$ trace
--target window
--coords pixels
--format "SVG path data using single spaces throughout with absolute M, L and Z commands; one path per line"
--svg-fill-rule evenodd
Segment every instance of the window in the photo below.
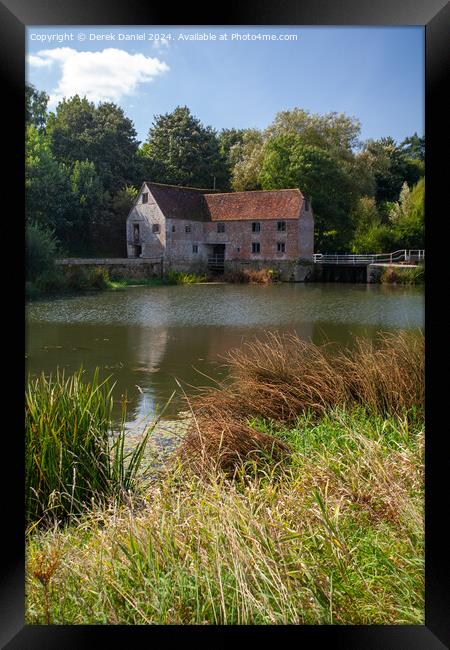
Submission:
M 139 241 L 140 236 L 139 229 L 139 224 L 133 224 L 133 235 L 134 241 Z
M 155 233 L 159 233 L 160 231 L 160 224 L 156 223 L 152 224 L 152 232 Z
M 148 203 L 148 193 L 146 192 L 142 194 L 142 203 Z
M 240 252 L 240 247 L 237 247 L 236 250 L 238 252 Z
M 260 222 L 252 222 L 252 232 L 260 232 Z
M 223 222 L 219 222 L 217 225 L 217 232 L 220 233 L 224 233 L 225 231 L 225 224 Z
M 176 232 L 176 226 L 174 225 L 172 225 L 172 232 Z
M 286 222 L 284 221 L 278 221 L 277 224 L 277 230 L 278 232 L 282 232 L 286 231 Z
M 305 197 L 304 203 L 304 207 L 305 211 L 309 211 L 309 203 L 310 205 L 309 199 L 306 199 Z
M 252 242 L 252 252 L 253 254 L 258 253 L 260 253 L 260 243 L 258 242 Z
M 277 242 L 277 252 L 282 253 L 286 252 L 285 251 L 285 242 Z
M 188 224 L 186 225 L 185 226 L 185 233 L 190 233 L 191 231 L 191 226 L 192 225 Z
M 192 250 L 193 253 L 198 253 L 198 245 L 196 244 L 194 244 Z

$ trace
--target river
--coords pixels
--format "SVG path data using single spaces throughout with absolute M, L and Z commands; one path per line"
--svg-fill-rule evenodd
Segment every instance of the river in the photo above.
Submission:
M 125 392 L 129 401 L 127 428 L 137 428 L 161 409 L 180 382 L 188 396 L 196 386 L 208 385 L 224 377 L 223 357 L 230 348 L 240 346 L 246 340 L 270 330 L 295 332 L 304 339 L 319 343 L 327 340 L 350 346 L 356 336 L 375 337 L 378 332 L 399 329 L 415 329 L 424 327 L 424 288 L 418 287 L 354 284 L 285 284 L 266 285 L 205 284 L 180 286 L 130 287 L 125 290 L 37 301 L 28 304 L 26 312 L 26 370 L 32 377 L 41 372 L 50 373 L 58 367 L 70 373 L 83 366 L 89 374 L 97 366 L 103 375 L 112 374 L 116 383 L 114 395 L 118 401 Z M 173 418 L 182 406 L 179 398 L 174 398 L 165 412 L 165 417 Z

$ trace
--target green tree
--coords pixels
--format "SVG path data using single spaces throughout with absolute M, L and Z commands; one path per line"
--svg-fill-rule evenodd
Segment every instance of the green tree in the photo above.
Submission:
M 390 220 L 397 244 L 399 248 L 407 248 L 411 249 L 424 247 L 425 243 L 425 180 L 423 177 L 411 190 L 406 182 L 404 184 L 398 200 L 392 207 L 390 213 Z
M 373 197 L 363 196 L 357 201 L 352 210 L 351 217 L 353 223 L 354 231 L 351 247 L 352 252 L 357 254 L 390 252 L 395 244 L 394 240 L 395 238 L 391 228 L 383 222 Z
M 80 161 L 76 160 L 73 165 L 70 178 L 71 184 L 71 212 L 72 216 L 71 225 L 72 225 L 70 235 L 68 232 L 72 253 L 76 248 L 81 253 L 89 251 L 90 245 L 90 229 L 94 216 L 101 206 L 104 196 L 103 187 L 97 174 L 94 163 L 89 161 Z
M 420 137 L 416 132 L 411 136 L 406 138 L 401 142 L 400 147 L 403 152 L 407 158 L 413 159 L 417 159 L 423 162 L 425 161 L 425 136 Z
M 86 99 L 76 95 L 59 103 L 55 113 L 50 113 L 47 124 L 47 130 L 51 139 L 52 150 L 56 159 L 65 164 L 71 166 L 77 161 L 89 161 L 94 163 L 97 174 L 104 188 L 112 193 L 127 185 L 142 181 L 138 177 L 137 152 L 139 143 L 136 139 L 136 132 L 131 121 L 124 114 L 121 108 L 110 102 L 100 103 L 97 107 Z
M 265 135 L 269 138 L 281 135 L 296 134 L 304 145 L 311 145 L 327 151 L 332 156 L 339 159 L 349 160 L 353 159 L 353 149 L 358 146 L 361 126 L 359 121 L 342 113 L 333 112 L 322 115 L 313 113 L 297 107 L 293 109 L 277 113 L 274 120 L 267 130 Z
M 411 185 L 416 183 L 424 173 L 424 166 L 420 160 L 407 157 L 404 152 L 390 136 L 379 140 L 369 140 L 360 155 L 361 160 L 371 169 L 374 175 L 376 186 L 376 199 L 378 204 L 395 201 L 398 197 L 404 181 Z
M 54 270 L 54 261 L 59 249 L 59 244 L 52 231 L 35 223 L 28 223 L 25 232 L 25 272 L 27 281 L 35 281 L 42 273 Z
M 26 123 L 34 125 L 36 129 L 41 130 L 45 128 L 47 117 L 47 108 L 49 97 L 47 93 L 43 91 L 39 91 L 31 84 L 27 83 L 25 87 L 25 117 Z
M 256 190 L 261 189 L 261 184 L 259 178 L 262 163 L 264 155 L 263 150 L 265 139 L 264 133 L 256 129 L 246 129 L 242 135 L 242 140 L 231 146 L 228 157 L 231 168 L 231 174 L 232 178 L 231 183 L 232 187 L 235 191 Z
M 351 236 L 352 224 L 349 215 L 351 207 L 351 193 L 349 189 L 346 176 L 337 162 L 328 152 L 316 146 L 303 144 L 302 138 L 295 134 L 272 137 L 264 146 L 263 157 L 259 179 L 263 189 L 277 189 L 298 187 L 305 196 L 311 199 L 315 217 L 315 249 L 322 252 L 346 250 Z
M 146 176 L 150 180 L 172 184 L 206 188 L 213 188 L 215 181 L 216 189 L 226 189 L 229 183 L 229 175 L 225 158 L 220 151 L 219 140 L 215 131 L 210 127 L 203 126 L 201 122 L 191 114 L 189 107 L 178 107 L 170 113 L 156 116 L 152 126 L 149 131 L 147 142 L 142 148 L 142 154 L 148 165 L 148 172 Z
M 66 166 L 57 162 L 52 153 L 48 136 L 38 130 L 34 125 L 30 124 L 26 130 L 26 156 L 25 163 L 26 181 L 25 186 L 26 208 L 26 218 L 29 223 L 37 223 L 40 227 L 53 229 L 58 239 L 62 240 L 66 239 L 65 234 L 72 225 L 70 213 L 71 199 L 70 172 Z

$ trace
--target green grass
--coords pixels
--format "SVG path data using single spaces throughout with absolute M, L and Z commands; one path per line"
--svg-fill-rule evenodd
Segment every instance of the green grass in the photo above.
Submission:
M 229 353 L 230 379 L 217 389 L 204 389 L 190 404 L 194 417 L 178 449 L 159 476 L 149 480 L 135 472 L 130 493 L 121 489 L 124 468 L 119 447 L 118 479 L 99 499 L 91 483 L 110 467 L 106 442 L 94 453 L 84 453 L 91 443 L 90 425 L 104 432 L 109 416 L 110 389 L 75 388 L 62 380 L 30 386 L 27 396 L 27 468 L 45 499 L 34 500 L 27 481 L 27 498 L 48 513 L 54 505 L 63 507 L 64 517 L 54 518 L 52 528 L 35 525 L 28 528 L 27 553 L 27 624 L 424 624 L 424 460 L 423 333 L 400 332 L 381 336 L 375 345 L 361 339 L 353 349 L 334 354 L 292 336 L 269 335 Z M 87 493 L 72 499 L 74 468 L 87 470 Z M 55 489 L 46 485 L 51 476 Z M 87 496 L 81 508 L 73 508 Z
M 207 279 L 205 275 L 200 275 L 193 273 L 186 273 L 170 270 L 167 275 L 166 280 L 167 284 L 172 285 L 194 284 L 197 283 L 205 282 Z
M 63 371 L 47 377 L 42 373 L 36 380 L 28 379 L 25 397 L 26 524 L 33 526 L 42 522 L 46 524 L 58 521 L 67 521 L 73 515 L 78 514 L 94 503 L 102 503 L 122 500 L 127 493 L 135 489 L 138 471 L 151 427 L 133 453 L 127 454 L 123 451 L 125 436 L 123 424 L 117 432 L 112 428 L 113 386 L 109 378 L 101 380 L 97 368 L 90 382 L 81 370 L 67 378 Z M 122 422 L 126 415 L 126 395 L 122 404 Z
M 232 480 L 219 470 L 201 478 L 174 464 L 162 481 L 146 487 L 145 502 L 136 506 L 97 508 L 66 526 L 35 532 L 29 537 L 27 557 L 27 623 L 74 624 L 424 624 L 423 509 L 423 422 L 419 419 L 373 416 L 358 408 L 350 412 L 335 408 L 318 420 L 302 415 L 290 429 L 262 419 L 251 423 L 253 427 L 284 439 L 293 449 L 288 459 L 278 464 L 266 459 L 246 463 Z
M 387 267 L 380 276 L 380 282 L 384 284 L 401 284 L 408 285 L 423 284 L 425 281 L 425 267 L 422 265 L 414 267 L 407 267 L 403 268 L 399 266 L 393 267 Z

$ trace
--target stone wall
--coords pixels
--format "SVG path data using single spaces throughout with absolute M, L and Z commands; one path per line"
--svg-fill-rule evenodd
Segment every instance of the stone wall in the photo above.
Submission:
M 67 269 L 71 267 L 77 267 L 90 268 L 101 267 L 107 270 L 111 279 L 148 279 L 156 277 L 162 277 L 163 269 L 162 259 L 150 260 L 151 259 L 110 258 L 87 259 L 79 258 L 68 259 L 61 259 L 56 261 L 56 265 L 63 269 Z

